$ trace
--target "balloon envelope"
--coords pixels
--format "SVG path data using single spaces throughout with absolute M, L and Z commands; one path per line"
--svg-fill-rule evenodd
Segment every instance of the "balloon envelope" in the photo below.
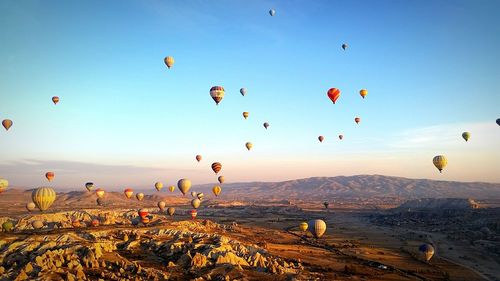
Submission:
M 241 88 L 240 91 L 241 95 L 244 96 L 246 95 L 247 91 L 247 89 L 245 88 Z
M 438 155 L 433 158 L 433 163 L 437 169 L 438 169 L 441 173 L 443 169 L 444 169 L 447 164 L 447 158 L 443 155 Z
M 348 45 L 344 43 L 343 45 L 342 43 L 342 49 L 345 50 L 347 49 Z
M 52 100 L 55 105 L 59 102 L 59 97 L 58 96 L 54 96 L 53 98 L 52 96 Z
M 97 197 L 99 198 L 103 198 L 105 194 L 105 191 L 103 189 L 99 188 L 98 188 L 95 193 L 96 193 Z
M 305 232 L 308 228 L 308 224 L 307 222 L 304 222 L 300 223 L 299 227 L 301 231 Z
M 343 139 L 343 135 L 339 135 L 339 139 L 342 140 Z
M 245 145 L 247 149 L 247 150 L 251 150 L 253 146 L 253 145 L 251 142 L 247 142 Z
M 10 128 L 13 124 L 12 120 L 8 119 L 6 119 L 2 121 L 2 123 L 3 127 L 7 130 L 11 129 Z
M 358 117 L 357 117 L 354 119 L 357 124 L 359 124 L 361 119 Z
M 182 194 L 184 195 L 188 192 L 191 187 L 191 181 L 188 179 L 184 179 L 186 178 L 179 180 L 177 185 Z
M 268 129 L 269 125 L 269 123 L 265 122 L 263 125 L 265 129 Z
M 462 136 L 466 142 L 470 139 L 471 134 L 468 132 L 464 132 L 462 135 Z
M 197 198 L 200 200 L 203 200 L 204 196 L 204 194 L 200 192 L 200 193 L 197 194 Z
M 218 179 L 219 183 L 222 184 L 225 182 L 225 177 L 223 176 L 219 176 Z
M 330 88 L 327 93 L 327 95 L 334 104 L 335 104 L 337 100 L 340 96 L 340 90 L 336 88 Z
M 144 196 L 144 194 L 142 193 L 137 193 L 136 195 L 136 199 L 140 201 L 143 200 Z
M 55 176 L 56 175 L 52 172 L 47 172 L 45 175 L 45 176 L 49 182 L 53 180 Z
M 221 163 L 217 162 L 214 162 L 211 166 L 213 171 L 214 171 L 215 174 L 219 174 L 217 173 L 221 170 L 222 166 Z
M 274 16 L 276 12 L 274 9 L 270 9 L 272 10 L 269 10 L 269 14 L 272 16 Z
M 26 209 L 30 212 L 34 211 L 36 207 L 35 203 L 31 202 L 30 202 L 26 204 Z
M 129 199 L 132 197 L 133 193 L 133 189 L 129 188 L 126 188 L 124 191 L 125 196 Z
M 195 209 L 197 209 L 199 207 L 201 203 L 200 199 L 196 198 L 191 201 L 191 206 Z
M 363 90 L 360 90 L 360 94 L 363 99 L 365 98 L 368 93 L 369 92 L 365 89 L 361 89 Z
M 166 206 L 166 202 L 162 201 L 159 201 L 157 205 L 158 205 L 159 209 L 162 211 L 164 210 Z
M 175 188 L 174 184 L 173 186 L 172 184 L 170 187 L 169 185 L 169 190 L 170 192 L 174 192 Z
M 247 119 L 249 115 L 249 112 L 243 112 L 242 114 L 245 120 L 246 119 Z
M 31 223 L 33 228 L 36 229 L 41 229 L 44 225 L 44 223 L 40 220 L 36 220 Z
M 190 213 L 192 219 L 195 219 L 197 216 L 197 211 L 195 210 L 191 210 Z
M 167 213 L 169 216 L 173 216 L 175 212 L 175 208 L 171 207 L 168 207 L 167 209 Z
M 94 186 L 94 183 L 90 182 L 87 182 L 85 185 L 86 189 L 89 191 L 93 190 Z
M 192 190 L 191 195 L 192 197 L 196 197 L 197 196 L 197 192 L 193 191 Z
M 156 182 L 155 185 L 156 190 L 159 191 L 163 188 L 163 183 L 159 182 Z
M 325 233 L 326 229 L 326 224 L 323 220 L 317 219 L 316 220 L 312 220 L 308 222 L 308 227 L 309 231 L 313 234 L 314 237 L 319 238 Z
M 54 202 L 56 198 L 56 193 L 52 188 L 48 187 L 39 187 L 32 192 L 32 200 L 33 202 L 40 211 L 44 211 L 48 209 Z
M 323 136 L 319 136 L 318 139 L 320 142 L 323 142 L 324 138 Z
M 169 56 L 168 56 L 164 58 L 164 62 L 167 66 L 169 69 L 174 65 L 175 61 L 173 57 Z
M 419 252 L 422 256 L 427 262 L 431 259 L 435 252 L 434 248 L 432 245 L 428 244 L 423 244 L 419 246 Z
M 498 124 L 500 127 L 500 118 L 496 119 L 497 126 Z
M 202 160 L 202 156 L 200 155 L 196 155 L 196 159 L 198 163 L 199 162 Z
M 148 209 L 143 208 L 138 211 L 138 215 L 141 217 L 144 217 L 149 215 L 149 213 Z
M 11 231 L 14 227 L 14 223 L 12 221 L 8 220 L 9 221 L 5 221 L 2 225 L 2 229 L 6 232 L 7 232 Z
M 9 185 L 9 184 L 8 180 L 1 178 L 0 179 L 0 193 L 2 193 Z
M 215 185 L 212 189 L 213 192 L 216 197 L 221 193 L 221 187 L 219 185 Z
M 225 91 L 223 87 L 221 86 L 215 86 L 210 89 L 210 95 L 217 105 L 220 103 L 223 98 L 225 94 Z

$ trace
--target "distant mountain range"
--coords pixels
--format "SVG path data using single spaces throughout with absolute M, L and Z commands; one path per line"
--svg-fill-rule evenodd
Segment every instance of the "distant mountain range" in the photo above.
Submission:
M 423 179 L 414 179 L 377 175 L 357 175 L 355 176 L 317 177 L 277 182 L 226 183 L 222 185 L 221 199 L 230 200 L 303 200 L 308 201 L 327 200 L 335 198 L 363 198 L 386 197 L 398 197 L 402 199 L 429 198 L 463 198 L 486 199 L 500 199 L 500 183 L 440 181 Z M 134 188 L 135 193 L 143 192 L 147 195 L 144 201 L 153 201 L 168 197 L 172 200 L 188 201 L 191 196 L 181 197 L 178 188 L 172 194 L 165 188 L 159 193 L 153 187 L 149 188 Z M 67 204 L 79 202 L 94 203 L 96 197 L 89 193 L 82 187 L 81 191 L 68 192 L 61 196 Z M 213 184 L 192 186 L 191 191 L 204 192 L 207 199 L 213 197 L 212 191 Z M 113 202 L 127 202 L 122 192 L 107 192 L 107 200 Z M 24 196 L 28 197 L 30 193 L 26 192 Z M 4 197 L 9 195 L 3 193 Z
M 377 175 L 358 175 L 354 176 L 318 177 L 277 182 L 257 182 L 226 184 L 222 185 L 222 198 L 246 199 L 254 200 L 265 199 L 317 200 L 322 200 L 332 198 L 353 198 L 358 197 L 362 198 L 379 197 L 399 197 L 404 199 L 413 198 L 487 198 L 500 198 L 500 184 L 496 183 L 440 181 L 424 179 L 414 179 Z M 212 185 L 195 186 L 193 190 L 211 193 Z

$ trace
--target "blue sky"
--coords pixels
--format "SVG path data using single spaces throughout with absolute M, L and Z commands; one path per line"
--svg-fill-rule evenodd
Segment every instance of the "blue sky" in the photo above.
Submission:
M 78 186 L 89 179 L 103 186 L 146 186 L 159 180 L 169 184 L 187 176 L 197 183 L 215 182 L 215 178 L 209 167 L 213 161 L 223 162 L 223 175 L 232 181 L 281 180 L 301 177 L 361 174 L 379 174 L 454 180 L 500 182 L 499 128 L 494 121 L 500 117 L 500 95 L 496 89 L 500 76 L 500 18 L 500 1 L 245 1 L 0 1 L 0 8 L 0 119 L 11 118 L 15 123 L 9 132 L 0 131 L 0 175 L 16 186 L 42 185 L 44 171 L 56 171 L 56 187 Z M 451 163 L 441 176 L 432 165 L 432 156 L 446 154 Z M 209 95 L 209 88 L 221 84 L 226 90 L 226 96 L 217 108 Z M 342 95 L 334 106 L 325 94 L 330 87 L 340 88 Z M 169 71 L 162 62 L 168 54 L 177 61 Z M 471 143 L 465 143 L 460 136 L 465 129 L 472 132 Z M 254 142 L 254 149 L 248 153 L 243 145 L 248 141 Z M 370 91 L 364 101 L 358 93 L 362 87 Z M 55 94 L 62 99 L 56 107 L 50 101 Z M 193 160 L 196 154 L 205 156 L 200 165 Z M 244 98 L 238 92 L 242 86 L 249 90 Z M 251 112 L 248 121 L 240 115 L 243 111 Z M 353 123 L 356 116 L 363 118 L 360 126 Z M 317 135 L 325 135 L 326 141 L 320 145 Z M 277 11 L 273 18 L 267 13 L 272 7 Z M 266 120 L 271 126 L 267 131 L 261 126 Z M 341 43 L 349 44 L 348 51 L 342 51 Z M 345 137 L 341 143 L 336 137 L 341 132 Z

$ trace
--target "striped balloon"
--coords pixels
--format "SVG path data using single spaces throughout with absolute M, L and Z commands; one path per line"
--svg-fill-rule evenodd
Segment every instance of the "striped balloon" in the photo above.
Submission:
M 224 88 L 221 86 L 215 86 L 210 89 L 210 95 L 212 98 L 216 103 L 217 106 L 220 103 L 224 96 L 225 92 Z
M 446 157 L 442 155 L 438 155 L 433 158 L 433 163 L 435 166 L 440 172 L 441 173 L 444 168 L 447 164 L 447 162 L 448 162 Z
M 332 88 L 328 90 L 327 95 L 334 104 L 336 103 L 336 101 L 340 96 L 340 90 L 336 88 Z
M 56 193 L 52 188 L 48 187 L 39 187 L 39 188 L 33 191 L 32 194 L 32 200 L 33 202 L 40 211 L 44 211 L 48 209 L 54 202 L 56 198 Z
M 45 175 L 45 176 L 49 182 L 53 180 L 55 176 L 56 175 L 52 172 L 47 172 Z
M 125 196 L 129 199 L 132 197 L 133 193 L 133 189 L 129 188 L 126 188 L 124 191 Z
M 325 233 L 326 229 L 326 224 L 323 220 L 317 219 L 316 220 L 312 220 L 308 222 L 308 228 L 310 232 L 315 236 L 313 237 L 319 238 Z
M 217 162 L 214 162 L 211 166 L 213 171 L 215 172 L 213 173 L 219 174 L 217 173 L 221 170 L 222 166 L 221 163 Z

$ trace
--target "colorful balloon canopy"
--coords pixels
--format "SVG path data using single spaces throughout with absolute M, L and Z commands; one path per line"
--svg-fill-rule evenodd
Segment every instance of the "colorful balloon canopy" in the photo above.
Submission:
M 225 91 L 223 87 L 221 86 L 215 86 L 210 89 L 210 95 L 217 105 L 219 104 L 224 97 L 225 93 Z
M 263 123 L 264 128 L 267 129 L 268 129 L 269 125 L 269 124 L 270 123 L 267 122 Z
M 246 95 L 247 91 L 247 89 L 245 88 L 241 88 L 240 91 L 241 95 L 244 96 Z
M 174 65 L 175 61 L 173 57 L 169 56 L 168 56 L 164 58 L 164 62 L 169 69 Z
M 93 219 L 91 222 L 91 226 L 96 227 L 98 227 L 100 225 L 100 221 L 97 219 Z
M 192 197 L 196 197 L 197 196 L 197 192 L 193 191 L 190 193 Z
M 428 244 L 423 244 L 419 246 L 419 252 L 423 259 L 428 262 L 433 256 L 435 252 L 434 248 L 432 245 Z
M 318 139 L 320 142 L 323 142 L 324 138 L 324 136 L 319 136 Z
M 222 167 L 221 163 L 217 162 L 213 162 L 211 166 L 213 171 L 214 171 L 215 174 L 218 174 L 222 168 Z
M 359 124 L 361 120 L 361 118 L 359 117 L 357 117 L 354 119 L 357 124 Z
M 169 216 L 173 216 L 175 212 L 175 208 L 173 207 L 168 207 L 167 209 L 167 213 Z
M 50 187 L 39 187 L 32 192 L 32 200 L 33 202 L 40 211 L 44 211 L 48 209 L 54 202 L 56 198 L 56 192 Z
M 323 220 L 317 219 L 316 220 L 312 220 L 308 222 L 308 228 L 309 230 L 315 238 L 320 238 L 326 231 L 326 224 Z
M 222 184 L 224 183 L 225 179 L 225 177 L 223 176 L 219 176 L 218 179 L 219 183 Z
M 448 162 L 447 158 L 443 155 L 438 155 L 433 158 L 433 163 L 435 166 L 440 172 L 441 173 L 442 171 L 446 166 Z
M 0 193 L 2 193 L 9 185 L 9 184 L 8 180 L 4 179 L 5 178 L 0 178 Z
M 129 199 L 133 196 L 133 191 L 134 193 L 133 189 L 129 188 L 126 188 L 124 191 L 125 196 Z
M 85 184 L 85 188 L 89 191 L 92 191 L 94 187 L 94 183 L 90 182 L 88 182 Z
M 197 194 L 197 198 L 200 200 L 203 200 L 204 196 L 204 193 L 201 192 Z
M 194 220 L 197 216 L 197 211 L 195 210 L 191 210 L 190 213 L 192 219 Z
M 199 207 L 201 203 L 200 199 L 196 198 L 191 201 L 191 206 L 195 209 L 197 209 Z
M 248 151 L 249 150 L 250 151 L 252 149 L 253 145 L 251 142 L 247 142 L 245 145 Z
M 369 90 L 364 89 L 360 90 L 360 94 L 363 99 L 365 98 L 368 93 L 368 91 Z
M 222 190 L 220 186 L 219 185 L 215 185 L 212 189 L 212 191 L 216 197 L 218 197 Z
M 184 195 L 188 192 L 191 187 L 191 181 L 188 179 L 184 178 L 179 180 L 177 185 L 182 194 Z
M 169 190 L 170 192 L 174 192 L 175 191 L 175 187 L 176 186 L 173 185 L 169 186 Z
M 6 119 L 2 121 L 2 123 L 3 127 L 7 130 L 9 130 L 13 124 L 13 121 L 9 119 Z
M 340 90 L 336 88 L 330 88 L 327 93 L 327 95 L 331 101 L 335 104 L 337 100 L 340 96 Z
M 95 193 L 96 193 L 97 197 L 99 198 L 103 198 L 105 194 L 105 191 L 103 189 L 99 188 L 98 188 Z
M 136 199 L 140 201 L 142 201 L 144 197 L 144 193 L 137 193 L 136 195 Z
M 249 112 L 243 112 L 242 114 L 245 120 L 246 119 L 247 119 L 249 115 Z
M 276 12 L 274 9 L 270 9 L 272 10 L 269 10 L 269 14 L 272 16 L 274 16 Z
M 467 142 L 470 138 L 471 134 L 468 132 L 463 132 L 462 135 L 463 139 Z
M 52 96 L 52 101 L 54 104 L 55 106 L 59 101 L 59 97 L 58 96 L 54 96 L 53 98 Z
M 45 176 L 50 183 L 55 177 L 55 174 L 52 172 L 47 172 L 45 175 Z
M 199 162 L 202 160 L 202 156 L 200 155 L 196 155 L 196 159 L 198 163 Z
M 308 228 L 308 224 L 307 222 L 304 222 L 300 223 L 299 227 L 301 231 L 305 232 Z
M 157 191 L 161 191 L 161 190 L 163 187 L 163 183 L 159 182 L 156 182 L 155 184 L 155 188 Z
M 148 209 L 145 208 L 141 208 L 143 209 L 138 210 L 138 215 L 141 217 L 145 217 L 149 215 L 149 213 Z

